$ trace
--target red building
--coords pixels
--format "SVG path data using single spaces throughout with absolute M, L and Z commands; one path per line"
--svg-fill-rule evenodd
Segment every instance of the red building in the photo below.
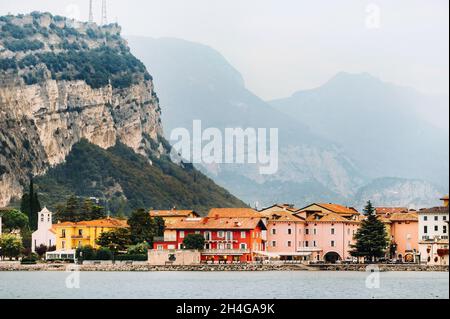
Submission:
M 204 262 L 225 262 L 229 263 L 236 262 L 249 262 L 254 261 L 258 253 L 266 251 L 266 227 L 262 219 L 258 217 L 237 218 L 225 217 L 206 217 L 204 218 L 195 218 L 185 219 L 167 226 L 164 235 L 164 239 L 156 240 L 154 244 L 154 249 L 159 250 L 178 250 L 183 248 L 183 240 L 190 234 L 199 234 L 205 237 L 205 246 L 203 251 L 201 251 L 201 260 Z

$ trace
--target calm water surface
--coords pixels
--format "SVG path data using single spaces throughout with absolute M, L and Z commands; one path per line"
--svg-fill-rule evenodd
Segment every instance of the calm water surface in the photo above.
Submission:
M 404 298 L 411 299 L 420 298 L 449 299 L 449 274 L 434 272 L 399 272 L 379 273 L 379 289 L 369 289 L 365 286 L 368 274 L 360 272 L 222 272 L 218 273 L 202 272 L 79 272 L 79 289 L 70 289 L 66 287 L 66 280 L 70 273 L 58 272 L 0 272 L 0 299 L 23 298 L 43 299 L 50 298 L 76 299 L 93 298 L 130 299 L 182 299 L 228 298 L 245 299 L 301 299 L 316 298 L 321 299 L 344 298 L 369 299 L 376 298 L 391 299 Z M 72 280 L 68 283 L 77 282 Z

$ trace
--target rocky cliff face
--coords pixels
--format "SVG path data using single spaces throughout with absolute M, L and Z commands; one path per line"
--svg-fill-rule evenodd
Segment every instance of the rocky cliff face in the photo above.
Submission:
M 0 206 L 7 205 L 11 198 L 21 196 L 23 187 L 28 181 L 30 175 L 41 175 L 51 167 L 63 162 L 74 144 L 84 139 L 105 149 L 113 146 L 119 141 L 143 155 L 164 153 L 164 149 L 158 138 L 163 134 L 160 118 L 159 102 L 154 90 L 151 78 L 141 63 L 131 55 L 125 41 L 119 36 L 120 30 L 116 25 L 101 27 L 90 24 L 83 24 L 46 14 L 32 14 L 18 17 L 9 16 L 0 18 L 1 37 L 0 41 Z

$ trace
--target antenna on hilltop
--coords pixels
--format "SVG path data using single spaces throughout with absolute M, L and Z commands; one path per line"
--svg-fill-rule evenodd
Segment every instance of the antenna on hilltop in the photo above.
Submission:
M 106 0 L 102 0 L 102 16 L 101 23 L 102 25 L 106 25 L 108 23 L 107 20 L 107 11 Z
M 93 0 L 90 0 L 89 5 L 89 23 L 93 23 L 94 22 L 93 9 Z

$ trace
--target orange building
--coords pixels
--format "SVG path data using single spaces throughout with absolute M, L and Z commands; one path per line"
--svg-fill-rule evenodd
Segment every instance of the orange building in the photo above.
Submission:
M 412 210 L 408 212 L 400 213 L 394 213 L 389 219 L 391 223 L 390 226 L 391 243 L 392 251 L 391 249 L 392 257 L 405 262 L 414 262 L 418 261 L 419 243 L 418 244 L 419 234 L 419 223 L 418 214 Z

